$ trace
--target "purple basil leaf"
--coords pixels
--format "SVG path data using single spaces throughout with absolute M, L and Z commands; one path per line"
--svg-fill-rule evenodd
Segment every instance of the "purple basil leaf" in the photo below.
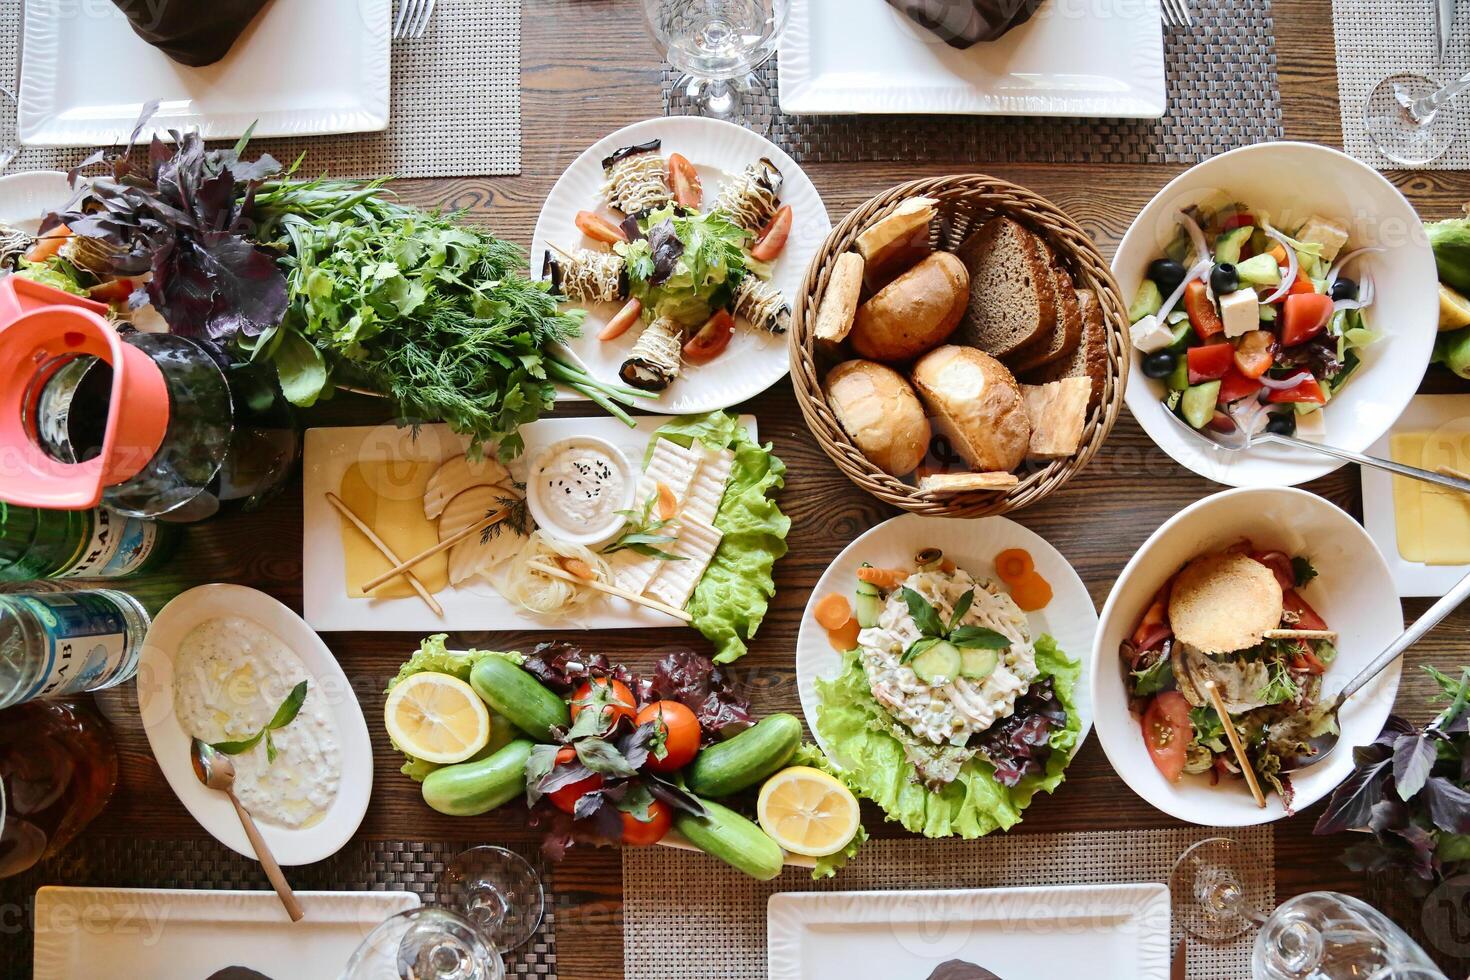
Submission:
M 655 723 L 650 721 L 639 726 L 631 732 L 618 739 L 617 746 L 629 766 L 636 770 L 641 770 L 647 762 L 650 752 L 650 746 L 655 734 Z
M 586 653 L 574 645 L 562 643 L 544 643 L 538 645 L 524 659 L 522 667 L 555 692 L 564 695 L 569 694 L 583 682 L 593 676 L 604 676 L 611 669 L 607 658 L 601 654 Z
M 679 260 L 683 255 L 685 247 L 675 231 L 672 219 L 668 219 L 649 229 L 648 236 L 652 252 L 654 272 L 648 281 L 655 286 L 665 283 L 673 274 Z
M 641 783 L 635 782 L 624 783 L 625 791 L 615 802 L 618 810 L 631 815 L 636 819 L 648 823 L 652 818 L 650 807 L 654 801 L 654 797 L 648 788 Z
M 550 861 L 560 861 L 579 837 L 574 820 L 570 815 L 543 802 L 543 803 L 531 809 L 528 823 L 531 827 L 544 830 L 541 848 L 542 852 Z
M 650 774 L 645 774 L 644 782 L 651 794 L 656 798 L 672 808 L 703 818 L 707 816 L 708 812 L 701 801 L 683 788 Z
M 630 777 L 636 775 L 637 771 L 619 751 L 616 747 L 601 739 L 595 738 L 583 738 L 574 743 L 577 754 L 583 765 L 594 772 L 616 777 Z
M 1017 700 L 1012 714 L 996 723 L 973 743 L 991 764 L 997 781 L 1008 787 L 1015 787 L 1025 776 L 1043 773 L 1051 752 L 1050 737 L 1054 729 L 1065 726 L 1067 719 L 1066 711 L 1055 696 L 1051 679 L 1047 678 L 1031 687 L 1029 691 Z
M 544 783 L 554 770 L 558 747 L 554 745 L 535 745 L 531 751 L 525 769 L 526 800 L 528 806 L 534 806 L 545 792 Z
M 1431 776 L 1420 793 L 1427 801 L 1430 819 L 1436 828 L 1449 833 L 1464 834 L 1470 833 L 1470 793 L 1441 776 Z
M 604 791 L 599 789 L 583 794 L 575 803 L 572 816 L 577 820 L 587 820 L 591 818 L 604 806 L 607 801 Z
M 1434 740 L 1422 734 L 1401 736 L 1394 744 L 1392 761 L 1393 774 L 1398 796 L 1403 800 L 1408 800 L 1420 791 L 1428 778 L 1437 756 L 1437 748 Z
M 627 237 L 628 241 L 631 242 L 646 239 L 647 237 L 644 233 L 637 217 L 629 215 L 620 224 L 621 229 Z
M 607 841 L 618 842 L 622 840 L 622 831 L 623 827 L 621 811 L 615 805 L 599 805 L 586 820 L 585 824 L 594 836 Z
M 1386 746 L 1376 743 L 1354 750 L 1356 768 L 1334 791 L 1324 812 L 1314 828 L 1314 834 L 1321 835 L 1368 827 L 1371 818 L 1373 806 L 1381 801 L 1392 777 L 1392 750 Z

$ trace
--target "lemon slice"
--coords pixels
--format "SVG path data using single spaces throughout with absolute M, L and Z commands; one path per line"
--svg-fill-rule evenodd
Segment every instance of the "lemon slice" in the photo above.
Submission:
M 467 683 L 449 674 L 423 672 L 410 676 L 394 687 L 385 705 L 385 724 L 391 739 L 398 748 L 412 756 L 435 764 L 451 764 L 467 760 L 488 743 L 491 733 L 491 721 L 485 704 Z
M 757 806 L 759 824 L 786 851 L 804 856 L 821 857 L 840 851 L 858 831 L 860 818 L 859 804 L 854 795 L 837 779 L 813 767 L 790 767 L 771 777 L 762 787 Z
M 1440 309 L 1439 330 L 1447 330 L 1470 326 L 1470 299 L 1448 286 L 1440 283 L 1439 290 Z

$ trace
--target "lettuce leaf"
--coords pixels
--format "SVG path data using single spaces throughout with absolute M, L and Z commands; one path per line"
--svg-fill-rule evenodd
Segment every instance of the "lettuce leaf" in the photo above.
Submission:
M 1052 636 L 1042 635 L 1036 642 L 1036 663 L 1042 675 L 1051 675 L 1059 698 L 1069 714 L 1066 726 L 1053 732 L 1049 741 L 1053 750 L 1042 775 L 1024 777 L 1018 786 L 1008 789 L 997 782 L 988 763 L 978 758 L 965 762 L 957 779 L 938 792 L 929 791 L 917 780 L 914 766 L 906 760 L 903 743 L 890 732 L 888 714 L 873 700 L 857 651 L 845 655 L 843 671 L 831 680 L 818 679 L 817 731 L 846 766 L 839 775 L 854 792 L 875 802 L 889 818 L 911 831 L 930 837 L 977 837 L 1015 826 L 1038 791 L 1052 792 L 1063 781 L 1064 772 L 1080 738 L 1081 722 L 1076 710 L 1075 693 L 1082 666 L 1059 650 Z
M 699 583 L 687 608 L 693 617 L 692 625 L 716 646 L 716 663 L 730 663 L 747 653 L 746 641 L 754 636 L 775 593 L 773 566 L 786 552 L 790 519 L 782 514 L 772 495 L 784 486 L 785 464 L 772 453 L 770 443 L 763 447 L 756 443 L 738 417 L 721 411 L 704 415 L 681 417 L 657 430 L 647 452 L 651 456 L 655 439 L 666 438 L 686 448 L 697 441 L 714 450 L 729 448 L 736 455 L 731 475 L 714 521 L 723 536 L 712 562 Z
M 855 857 L 861 846 L 870 838 L 865 828 L 860 823 L 854 837 L 840 850 L 833 854 L 815 859 L 816 863 L 811 876 L 813 880 L 819 880 L 833 876 Z M 836 778 L 842 779 L 842 774 L 831 762 L 818 746 L 803 742 L 789 762 L 789 766 L 809 766 L 823 771 Z
M 474 666 L 488 657 L 503 657 L 519 665 L 523 659 L 520 653 L 475 650 L 451 651 L 446 648 L 447 634 L 436 634 L 421 641 L 420 648 L 401 666 L 397 675 L 389 682 L 385 693 L 389 692 L 407 677 L 422 672 L 432 672 L 449 674 L 467 682 Z M 508 744 L 516 736 L 509 721 L 491 710 L 491 737 L 487 746 L 467 762 L 484 758 Z M 404 751 L 405 762 L 400 771 L 419 783 L 440 765 L 418 759 Z

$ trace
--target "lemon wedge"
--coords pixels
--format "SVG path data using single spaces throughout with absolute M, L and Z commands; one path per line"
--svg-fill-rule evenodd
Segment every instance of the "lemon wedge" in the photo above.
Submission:
M 1440 284 L 1439 289 L 1440 311 L 1439 330 L 1449 330 L 1470 326 L 1470 299 L 1447 285 Z
M 412 756 L 434 764 L 451 764 L 467 760 L 488 743 L 491 733 L 491 722 L 487 706 L 467 683 L 449 674 L 423 672 L 408 677 L 394 687 L 385 705 L 385 724 L 391 739 L 398 748 Z
M 784 849 L 790 853 L 813 857 L 830 855 L 842 849 L 858 831 L 860 819 L 859 804 L 854 795 L 837 779 L 816 768 L 800 766 L 788 768 L 771 777 L 763 786 L 759 795 L 757 810 L 760 825 Z

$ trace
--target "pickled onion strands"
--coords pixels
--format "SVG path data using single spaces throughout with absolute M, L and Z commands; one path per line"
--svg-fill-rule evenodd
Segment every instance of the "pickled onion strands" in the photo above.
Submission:
M 1288 266 L 1287 273 L 1282 276 L 1279 287 L 1268 296 L 1259 301 L 1264 304 L 1275 303 L 1288 294 L 1296 280 L 1300 267 L 1299 259 L 1294 246 L 1288 238 L 1267 224 L 1263 224 L 1262 229 L 1267 236 L 1283 246 L 1288 259 Z
M 586 563 L 592 569 L 597 580 L 606 583 L 611 581 L 611 570 L 606 560 L 586 547 L 558 540 L 538 529 L 529 536 L 505 573 L 502 592 L 505 597 L 525 609 L 543 615 L 559 615 L 579 606 L 595 593 L 591 590 L 539 572 L 529 566 L 534 562 L 556 565 L 559 558 L 574 558 Z

